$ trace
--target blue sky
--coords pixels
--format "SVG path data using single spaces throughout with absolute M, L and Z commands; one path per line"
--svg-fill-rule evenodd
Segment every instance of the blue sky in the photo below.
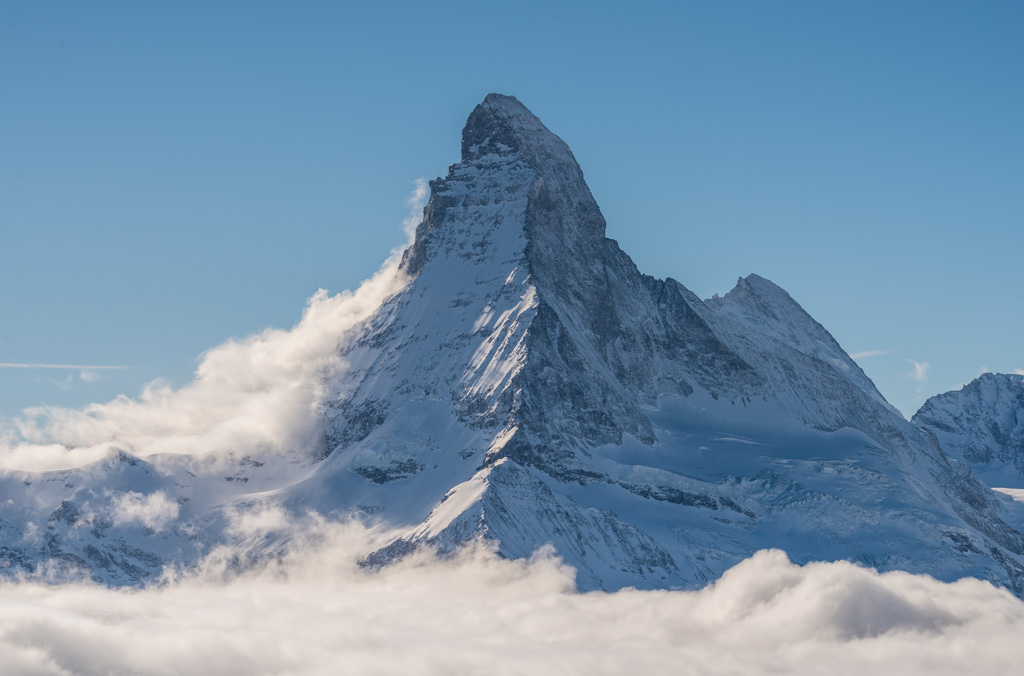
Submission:
M 515 95 L 570 144 L 608 221 L 608 231 L 647 274 L 675 277 L 702 296 L 729 291 L 738 276 L 756 272 L 785 287 L 861 364 L 887 397 L 908 416 L 930 395 L 957 387 L 982 371 L 1024 369 L 1024 287 L 1020 272 L 1024 233 L 1024 4 L 994 2 L 550 3 L 60 3 L 5 2 L 0 11 L 0 363 L 123 366 L 110 370 L 0 367 L 0 417 L 40 403 L 77 406 L 137 391 L 158 376 L 182 385 L 205 349 L 269 326 L 291 326 L 314 290 L 354 288 L 402 241 L 401 225 L 415 178 L 441 176 L 458 157 L 460 129 L 471 108 L 491 90 Z

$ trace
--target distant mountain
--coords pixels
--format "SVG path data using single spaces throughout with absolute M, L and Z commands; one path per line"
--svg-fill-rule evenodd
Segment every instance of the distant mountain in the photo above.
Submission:
M 1016 488 L 1024 488 L 1024 375 L 986 373 L 960 389 L 935 396 L 929 399 L 913 417 L 912 422 L 935 435 L 945 453 L 956 460 L 969 464 L 983 481 L 992 486 Z
M 368 566 L 383 565 L 426 543 L 447 551 L 469 540 L 490 539 L 504 557 L 524 557 L 549 542 L 577 572 L 582 589 L 693 587 L 704 583 L 760 548 L 781 547 L 796 561 L 849 559 L 886 570 L 925 572 L 944 580 L 976 575 L 1024 594 L 1024 534 L 1007 523 L 1007 508 L 963 463 L 950 462 L 929 433 L 903 419 L 828 332 L 776 284 L 752 274 L 724 296 L 702 301 L 677 281 L 645 276 L 605 233 L 605 221 L 570 150 L 515 98 L 491 94 L 471 113 L 462 136 L 462 161 L 432 183 L 430 201 L 401 266 L 408 283 L 351 332 L 339 349 L 346 368 L 333 382 L 324 409 L 321 460 L 241 456 L 216 476 L 192 458 L 141 460 L 125 456 L 77 473 L 8 476 L 0 489 L 19 509 L 0 507 L 1 560 L 11 569 L 58 563 L 115 584 L 145 579 L 165 561 L 188 562 L 218 542 L 232 542 L 253 552 L 288 547 L 286 532 L 251 543 L 230 532 L 225 515 L 242 504 L 255 501 L 342 517 L 357 514 L 368 523 L 398 529 L 397 539 L 365 559 Z M 113 514 L 126 489 L 146 500 L 157 488 L 179 507 L 161 529 L 121 523 L 96 531 L 77 526 L 81 514 Z M 102 493 L 115 475 L 121 491 Z

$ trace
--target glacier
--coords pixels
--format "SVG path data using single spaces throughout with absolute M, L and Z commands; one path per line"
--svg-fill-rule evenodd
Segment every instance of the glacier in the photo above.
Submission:
M 309 419 L 309 444 L 283 450 L 259 444 L 214 455 L 147 453 L 145 448 L 118 448 L 90 466 L 52 472 L 4 472 L 0 477 L 0 569 L 13 575 L 86 576 L 114 586 L 155 580 L 166 566 L 188 566 L 216 547 L 234 547 L 240 566 L 288 551 L 288 528 L 239 529 L 237 514 L 278 509 L 294 514 L 310 511 L 338 520 L 355 518 L 394 537 L 362 560 L 365 567 L 382 567 L 425 545 L 445 554 L 482 540 L 508 559 L 525 558 L 547 544 L 575 571 L 581 590 L 698 588 L 763 548 L 783 549 L 793 562 L 848 560 L 878 569 L 926 573 L 944 581 L 977 576 L 1024 596 L 1024 537 L 1016 508 L 990 489 L 920 416 L 909 422 L 889 404 L 841 346 L 781 288 L 757 275 L 746 276 L 722 297 L 701 300 L 678 281 L 644 276 L 613 239 L 570 148 L 515 98 L 491 93 L 471 113 L 463 131 L 461 160 L 434 182 L 414 238 L 395 269 L 396 290 L 330 348 L 340 367 L 323 373 L 322 396 Z

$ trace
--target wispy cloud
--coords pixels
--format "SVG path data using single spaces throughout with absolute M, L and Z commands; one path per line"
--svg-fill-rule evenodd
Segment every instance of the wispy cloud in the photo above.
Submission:
M 930 365 L 927 361 L 919 362 L 908 358 L 907 362 L 912 364 L 912 369 L 907 375 L 917 382 L 919 383 L 923 383 L 927 380 L 930 369 Z
M 109 370 L 125 370 L 130 367 L 122 365 L 81 365 L 59 364 L 29 363 L 0 363 L 0 368 L 42 369 L 53 369 L 76 370 L 86 371 Z M 88 380 L 89 378 L 83 376 L 83 379 Z
M 849 355 L 852 359 L 857 360 L 880 356 L 884 356 L 892 354 L 892 350 L 868 350 L 864 351 L 851 353 Z
M 1024 369 L 1023 369 L 1018 368 L 1013 370 L 1013 373 L 1019 375 L 1024 375 Z
M 162 491 L 156 492 L 146 495 L 132 491 L 116 495 L 112 502 L 114 512 L 113 524 L 118 525 L 135 522 L 140 523 L 158 532 L 162 530 L 179 516 L 179 504 L 170 498 Z
M 429 193 L 428 181 L 424 178 L 418 178 L 414 180 L 414 188 L 406 202 L 410 210 L 408 215 L 403 221 L 404 232 L 411 242 L 417 227 L 423 219 L 423 212 Z

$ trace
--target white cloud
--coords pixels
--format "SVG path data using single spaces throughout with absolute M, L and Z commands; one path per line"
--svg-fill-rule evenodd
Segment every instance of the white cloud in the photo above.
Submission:
M 244 508 L 229 509 L 226 514 L 229 521 L 227 532 L 231 536 L 243 538 L 253 538 L 287 530 L 291 525 L 288 515 L 284 509 L 278 505 L 268 504 L 261 504 Z
M 203 571 L 136 592 L 85 585 L 48 586 L 25 582 L 0 582 L 0 649 L 7 673 L 100 674 L 326 674 L 330 673 L 415 674 L 582 674 L 677 673 L 712 674 L 833 674 L 894 673 L 920 675 L 1016 673 L 1024 657 L 1024 603 L 985 582 L 969 579 L 950 584 L 906 573 L 881 574 L 846 563 L 792 564 L 781 551 L 763 551 L 733 568 L 716 583 L 700 591 L 635 591 L 575 593 L 573 571 L 544 551 L 529 560 L 503 561 L 479 545 L 442 561 L 424 551 L 376 574 L 357 567 L 357 555 L 381 535 L 351 526 L 323 526 L 308 541 L 318 543 L 271 561 L 263 569 L 232 577 L 230 557 L 213 554 Z
M 407 281 L 398 271 L 402 247 L 395 250 L 379 271 L 356 290 L 331 295 L 321 289 L 310 299 L 300 321 L 290 330 L 270 329 L 240 341 L 232 340 L 203 354 L 193 381 L 177 390 L 159 381 L 150 382 L 136 399 L 122 395 L 112 401 L 76 409 L 43 406 L 24 410 L 23 416 L 0 426 L 0 468 L 35 470 L 68 468 L 99 459 L 113 447 L 125 448 L 140 456 L 162 453 L 246 452 L 253 449 L 311 450 L 318 435 L 319 409 L 327 392 L 327 382 L 343 368 L 338 349 L 348 330 L 371 314 L 388 297 L 401 289 Z M 428 191 L 425 180 L 417 180 L 409 201 L 411 212 L 405 223 L 408 230 Z M 0 364 L 12 368 L 75 368 L 86 372 L 125 367 L 30 364 Z M 63 455 L 56 451 L 62 446 L 68 449 Z
M 1012 373 L 1019 375 L 1024 375 L 1024 369 L 1017 368 L 1019 369 L 1013 369 Z
M 59 443 L 42 444 L 21 442 L 9 434 L 0 434 L 0 471 L 7 469 L 22 469 L 40 471 L 78 467 L 104 457 L 108 453 L 117 448 L 117 444 L 105 443 L 88 446 L 78 446 L 68 447 Z
M 906 361 L 912 365 L 912 369 L 907 375 L 917 382 L 919 383 L 923 383 L 927 380 L 930 369 L 930 364 L 927 362 L 919 362 L 909 359 Z
M 179 504 L 167 496 L 165 492 L 159 491 L 146 495 L 132 491 L 116 495 L 111 502 L 113 509 L 113 524 L 118 525 L 133 523 L 139 523 L 156 531 L 160 531 L 177 518 L 179 511 Z
M 848 354 L 852 359 L 857 360 L 880 356 L 886 356 L 892 354 L 892 350 L 870 350 L 858 352 Z
M 429 190 L 428 181 L 424 178 L 418 178 L 414 180 L 414 188 L 407 201 L 410 211 L 408 215 L 403 221 L 403 229 L 410 242 L 415 234 L 415 229 L 423 219 L 423 209 L 429 194 Z

